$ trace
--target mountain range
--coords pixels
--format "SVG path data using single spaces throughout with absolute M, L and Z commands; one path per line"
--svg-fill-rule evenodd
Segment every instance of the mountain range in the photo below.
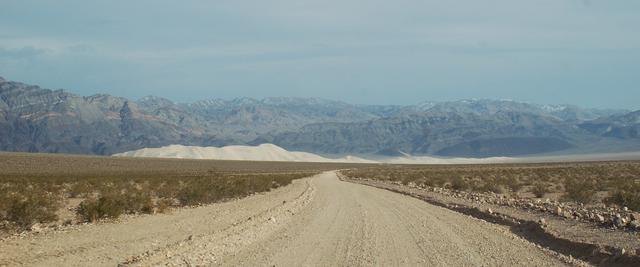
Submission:
M 444 102 L 424 102 L 414 105 L 357 105 L 315 98 L 298 98 L 278 97 L 261 99 L 241 98 L 231 100 L 213 99 L 187 103 L 176 103 L 167 99 L 151 96 L 136 100 L 103 94 L 82 97 L 63 90 L 51 90 L 0 78 L 0 151 L 68 153 L 107 155 L 145 148 L 160 147 L 175 144 L 194 146 L 256 145 L 271 143 L 289 150 L 326 154 L 378 154 L 390 156 L 406 154 L 469 157 L 514 156 L 535 154 L 627 151 L 640 150 L 640 111 L 583 108 L 571 105 L 545 105 L 506 100 L 493 100 L 487 99 Z

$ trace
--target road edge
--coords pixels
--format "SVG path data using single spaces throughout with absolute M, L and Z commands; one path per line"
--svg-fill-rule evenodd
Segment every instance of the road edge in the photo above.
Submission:
M 552 252 L 558 256 L 567 263 L 579 266 L 588 264 L 598 266 L 640 266 L 640 255 L 631 255 L 622 248 L 567 239 L 559 236 L 550 231 L 543 223 L 514 217 L 507 214 L 495 212 L 459 203 L 454 204 L 445 202 L 429 196 L 422 194 L 411 192 L 408 187 L 399 185 L 392 185 L 378 181 L 351 179 L 346 177 L 337 170 L 336 174 L 342 181 L 374 187 L 419 199 L 433 205 L 445 208 L 450 210 L 492 223 L 508 227 L 512 233 L 532 243 L 538 247 Z

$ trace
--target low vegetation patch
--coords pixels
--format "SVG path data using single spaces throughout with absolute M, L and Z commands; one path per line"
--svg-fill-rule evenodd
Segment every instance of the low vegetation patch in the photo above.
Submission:
M 537 181 L 533 186 L 531 190 L 531 191 L 537 199 L 538 198 L 543 198 L 549 191 L 549 186 L 543 182 L 539 181 Z
M 624 161 L 622 162 L 563 163 L 527 164 L 460 165 L 387 165 L 346 170 L 341 173 L 350 178 L 361 178 L 402 183 L 406 185 L 412 183 L 418 186 L 442 187 L 460 191 L 487 192 L 509 195 L 518 198 L 528 197 L 533 198 L 551 197 L 581 204 L 605 204 L 628 208 L 640 212 L 640 162 L 634 161 Z
M 150 214 L 167 211 L 171 206 L 189 206 L 213 203 L 233 198 L 242 197 L 258 192 L 268 191 L 274 188 L 290 184 L 292 180 L 313 175 L 316 172 L 298 172 L 300 173 L 254 174 L 234 174 L 208 173 L 202 176 L 182 177 L 162 176 L 138 178 L 125 176 L 117 177 L 86 178 L 80 181 L 57 178 L 47 179 L 25 179 L 5 180 L 0 198 L 0 219 L 7 221 L 21 228 L 26 228 L 35 223 L 46 223 L 58 220 L 56 212 L 64 202 L 65 198 L 84 198 L 76 210 L 80 221 L 93 222 L 103 219 L 114 219 L 123 214 Z
M 52 224 L 69 218 L 59 218 L 60 210 L 70 203 L 81 203 L 75 208 L 76 222 L 93 222 L 105 219 L 114 219 L 124 214 L 150 214 L 167 212 L 173 207 L 201 205 L 242 197 L 290 184 L 295 179 L 311 176 L 320 172 L 354 165 L 333 164 L 241 162 L 193 160 L 130 159 L 65 156 L 53 156 L 14 154 L 0 154 L 0 232 L 29 229 L 34 224 Z
M 123 214 L 125 210 L 126 202 L 120 199 L 113 196 L 103 196 L 96 199 L 92 198 L 82 201 L 79 206 L 77 210 L 77 214 L 85 221 L 90 222 L 94 222 L 104 218 L 116 218 Z
M 56 212 L 60 206 L 61 199 L 57 192 L 45 191 L 41 188 L 32 185 L 24 188 L 5 188 L 1 194 L 0 199 L 0 218 L 13 223 L 18 227 L 27 227 L 35 223 L 48 222 L 56 220 L 57 218 Z
M 625 184 L 622 184 L 612 192 L 611 196 L 606 199 L 606 202 L 620 206 L 629 208 L 636 211 L 640 211 L 640 183 L 637 181 L 629 181 Z
M 567 200 L 572 201 L 579 203 L 586 204 L 590 203 L 594 197 L 597 191 L 596 181 L 592 179 L 588 179 L 572 177 L 564 179 L 564 186 L 565 192 L 564 196 Z

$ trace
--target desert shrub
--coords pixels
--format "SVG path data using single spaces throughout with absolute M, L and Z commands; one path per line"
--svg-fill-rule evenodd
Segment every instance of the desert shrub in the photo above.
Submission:
M 491 192 L 499 194 L 504 193 L 504 189 L 500 183 L 497 179 L 487 179 L 484 181 L 484 185 L 481 187 L 481 191 L 486 192 Z
M 549 192 L 548 187 L 545 183 L 541 182 L 538 182 L 534 184 L 532 190 L 531 188 L 531 192 L 536 196 L 534 197 L 540 198 L 544 197 L 545 194 Z
M 427 179 L 424 181 L 424 185 L 431 187 L 438 187 L 439 185 L 437 184 L 435 179 Z
M 208 203 L 212 202 L 216 197 L 217 190 L 210 188 L 204 187 L 201 185 L 194 185 L 197 183 L 191 183 L 184 186 L 177 194 L 177 198 L 182 206 L 189 206 Z
M 144 213 L 148 214 L 153 213 L 154 209 L 153 199 L 152 201 L 151 193 L 147 191 L 137 190 L 133 190 L 126 192 L 121 196 L 124 207 L 124 212 L 131 214 L 140 213 Z
M 625 206 L 631 209 L 636 211 L 640 211 L 640 184 L 633 182 L 627 182 L 626 186 L 622 186 L 615 189 L 612 193 L 606 200 L 607 203 L 614 204 L 621 206 Z
M 478 180 L 472 180 L 468 182 L 469 186 L 469 190 L 476 192 L 484 192 L 484 184 L 482 181 Z
M 433 186 L 438 187 L 442 187 L 446 182 L 446 178 L 439 176 L 437 176 L 427 180 L 430 181 L 431 181 L 433 185 Z
M 82 197 L 87 197 L 87 196 L 95 191 L 95 189 L 92 185 L 85 181 L 81 182 L 72 183 L 67 192 L 69 196 L 69 197 L 73 198 Z
M 596 190 L 601 191 L 607 191 L 609 188 L 609 180 L 605 179 L 596 179 Z
M 523 185 L 517 178 L 513 177 L 506 177 L 502 179 L 501 180 L 501 184 L 505 185 L 510 190 L 513 192 L 517 192 L 521 190 L 523 186 Z
M 567 178 L 564 183 L 565 192 L 564 197 L 568 200 L 586 204 L 590 202 L 595 194 L 596 193 L 597 185 L 595 181 L 591 179 Z
M 76 212 L 79 218 L 80 217 L 83 221 L 90 222 L 94 222 L 101 218 L 103 216 L 102 215 L 99 209 L 98 200 L 94 199 L 88 199 L 81 202 Z
M 451 187 L 452 189 L 461 191 L 466 190 L 469 188 L 469 184 L 464 178 L 457 176 L 451 180 Z
M 162 198 L 175 198 L 177 193 L 180 189 L 180 181 L 176 180 L 167 180 L 157 186 L 155 190 L 156 196 Z
M 116 195 L 107 195 L 96 199 L 92 198 L 82 201 L 79 206 L 77 212 L 78 216 L 83 220 L 89 222 L 94 222 L 101 219 L 108 218 L 116 218 L 125 212 L 126 206 L 125 202 Z
M 10 196 L 11 192 L 10 192 L 7 184 L 0 184 L 0 220 L 4 220 L 6 216 L 7 210 L 9 206 Z
M 156 201 L 156 212 L 160 213 L 164 213 L 168 211 L 173 206 L 174 202 L 172 199 L 161 198 Z
M 38 190 L 31 188 L 27 188 L 26 190 L 19 192 L 13 192 L 4 196 L 2 200 L 2 206 L 5 219 L 15 224 L 20 227 L 28 227 L 34 223 L 44 223 L 57 220 L 56 212 L 60 206 L 60 198 L 52 192 L 47 192 Z

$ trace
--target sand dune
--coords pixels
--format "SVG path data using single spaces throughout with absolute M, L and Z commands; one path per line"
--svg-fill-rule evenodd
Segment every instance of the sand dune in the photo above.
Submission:
M 113 156 L 136 157 L 175 158 L 202 159 L 231 160 L 260 161 L 280 161 L 303 162 L 337 162 L 360 163 L 377 163 L 376 161 L 368 160 L 352 156 L 348 156 L 341 158 L 327 158 L 315 154 L 304 152 L 292 152 L 272 144 L 264 144 L 257 146 L 242 146 L 238 145 L 234 146 L 216 147 L 201 147 L 193 146 L 173 145 L 157 148 L 148 148 L 116 154 Z
M 479 158 L 441 158 L 426 156 L 403 156 L 401 157 L 394 157 L 382 159 L 379 160 L 380 162 L 392 164 L 481 164 L 502 163 L 513 162 L 517 159 L 508 157 L 501 157 Z
M 279 161 L 302 162 L 333 162 L 356 163 L 379 163 L 402 164 L 472 164 L 513 162 L 514 158 L 501 157 L 476 159 L 474 158 L 440 158 L 425 156 L 415 156 L 407 155 L 399 157 L 382 157 L 367 159 L 350 155 L 337 158 L 330 158 L 306 152 L 288 151 L 274 144 L 262 144 L 257 146 L 245 146 L 239 145 L 220 147 L 203 147 L 193 146 L 173 145 L 157 148 L 146 148 L 113 155 L 113 156 L 130 157 L 176 158 L 193 159 L 238 160 L 253 161 Z
M 520 157 L 461 158 L 443 158 L 427 156 L 414 156 L 407 154 L 397 157 L 377 157 L 365 158 L 348 155 L 343 157 L 335 158 L 325 157 L 311 153 L 305 152 L 288 151 L 276 145 L 270 144 L 263 144 L 258 146 L 243 146 L 239 145 L 220 147 L 205 147 L 173 145 L 157 148 L 147 148 L 113 155 L 113 156 L 132 157 L 173 158 L 198 159 L 233 160 L 256 161 L 279 161 L 302 162 L 331 162 L 354 163 L 377 163 L 400 164 L 480 164 L 503 163 L 532 163 L 610 160 L 635 160 L 640 159 L 640 152 L 624 153 L 598 154 L 566 155 Z

